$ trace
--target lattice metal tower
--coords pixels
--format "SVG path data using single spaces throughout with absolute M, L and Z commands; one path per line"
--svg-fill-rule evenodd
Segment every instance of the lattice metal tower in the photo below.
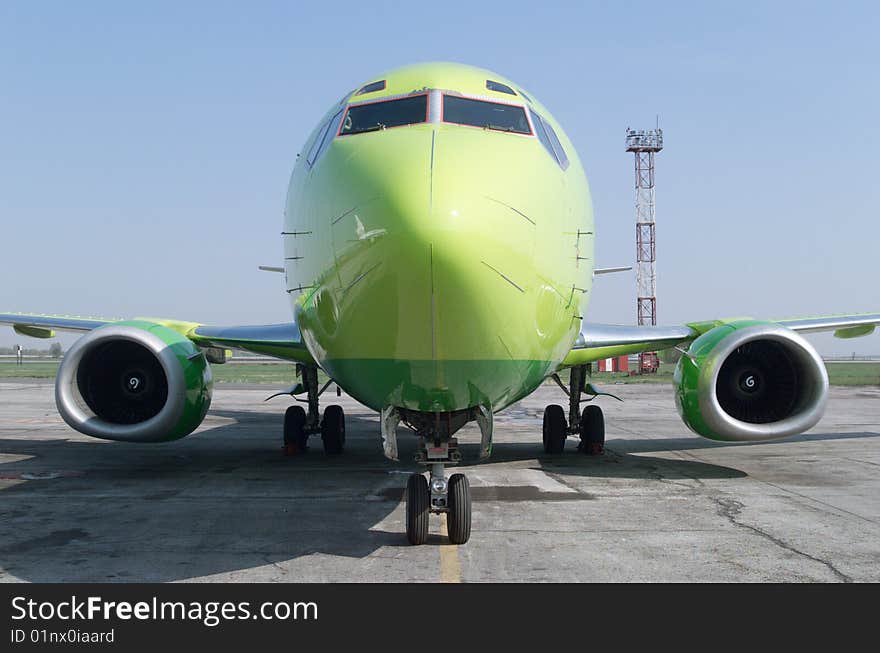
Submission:
M 656 278 L 656 232 L 654 190 L 655 186 L 654 155 L 663 149 L 662 129 L 658 129 L 637 131 L 628 128 L 626 132 L 626 151 L 634 153 L 635 166 L 637 267 L 637 319 L 639 325 L 657 325 Z M 659 366 L 659 359 L 656 352 L 640 353 L 639 366 L 640 373 L 655 372 Z

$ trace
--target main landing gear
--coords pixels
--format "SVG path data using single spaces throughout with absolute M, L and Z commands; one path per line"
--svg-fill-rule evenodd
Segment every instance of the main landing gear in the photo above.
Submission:
M 333 381 L 329 381 L 319 390 L 318 383 L 317 368 L 298 364 L 297 369 L 302 378 L 302 382 L 308 395 L 308 412 L 301 406 L 292 406 L 287 409 L 284 420 L 284 453 L 289 456 L 304 453 L 308 448 L 308 439 L 310 435 L 320 433 L 325 453 L 329 455 L 337 455 L 343 452 L 345 441 L 345 418 L 343 408 L 337 405 L 328 406 L 324 411 L 323 420 L 319 420 L 319 397 Z M 297 390 L 302 391 L 302 387 L 294 387 L 289 392 L 279 393 L 294 396 Z
M 427 479 L 423 473 L 414 473 L 408 479 L 406 491 L 406 532 L 408 541 L 415 545 L 426 543 L 428 536 L 430 514 L 446 514 L 448 539 L 454 544 L 463 544 L 470 540 L 472 505 L 469 482 L 465 474 L 455 473 L 446 479 L 445 466 L 460 463 L 461 457 L 457 439 L 451 436 L 468 421 L 477 420 L 482 434 L 480 457 L 484 458 L 491 454 L 493 423 L 491 410 L 484 406 L 447 413 L 422 413 L 393 408 L 383 411 L 381 416 L 383 441 L 386 457 L 397 460 L 396 425 L 402 420 L 419 435 L 419 446 L 414 461 L 427 467 L 430 473 Z
M 585 407 L 581 413 L 579 403 L 593 399 L 580 399 L 587 389 L 592 387 L 586 384 L 590 373 L 590 365 L 571 367 L 568 388 L 555 374 L 554 379 L 569 396 L 569 414 L 567 420 L 563 407 L 555 404 L 545 407 L 543 419 L 543 442 L 545 452 L 549 454 L 562 454 L 569 435 L 578 435 L 580 440 L 578 450 L 587 455 L 604 455 L 605 431 L 603 412 L 600 407 L 592 404 Z

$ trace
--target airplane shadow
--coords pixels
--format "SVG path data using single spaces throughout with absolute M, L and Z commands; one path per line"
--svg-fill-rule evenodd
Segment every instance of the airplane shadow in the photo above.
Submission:
M 307 455 L 285 459 L 280 452 L 281 415 L 217 409 L 210 412 L 207 428 L 186 439 L 158 446 L 75 439 L 0 438 L 0 452 L 13 461 L 0 464 L 0 478 L 19 482 L 0 491 L 0 566 L 12 576 L 29 581 L 168 581 L 221 574 L 248 573 L 242 579 L 259 579 L 258 568 L 317 554 L 364 559 L 383 547 L 408 547 L 402 528 L 401 499 L 415 448 L 415 439 L 400 432 L 400 464 L 382 457 L 377 419 L 348 414 L 346 452 L 341 456 L 324 456 L 319 436 L 312 437 Z M 592 458 L 575 453 L 573 440 L 567 444 L 572 451 L 560 457 L 545 455 L 538 437 L 531 441 L 497 443 L 489 463 L 534 461 L 538 468 L 554 475 L 636 479 L 720 479 L 746 476 L 741 470 L 695 461 L 643 455 L 675 448 L 701 448 L 697 439 L 610 441 L 606 457 Z M 572 500 L 571 492 L 558 498 L 535 488 L 474 488 L 474 501 Z M 464 470 L 476 464 L 477 444 L 463 444 Z M 811 439 L 879 436 L 861 433 L 804 436 Z M 429 544 L 447 543 L 446 537 L 432 535 Z

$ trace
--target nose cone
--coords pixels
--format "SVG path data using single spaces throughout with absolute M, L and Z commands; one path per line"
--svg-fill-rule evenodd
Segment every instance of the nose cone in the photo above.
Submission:
M 516 149 L 533 144 L 507 134 L 489 134 L 499 140 L 474 148 L 456 141 L 466 135 L 440 126 L 426 125 L 340 139 L 346 154 L 340 173 L 346 181 L 339 193 L 344 197 L 332 222 L 333 269 L 314 296 L 303 322 L 324 354 L 323 365 L 352 395 L 376 409 L 390 404 L 425 411 L 452 411 L 484 403 L 499 409 L 542 381 L 571 328 L 570 292 L 552 286 L 535 266 L 536 231 L 539 227 L 540 198 L 529 195 L 524 166 L 506 162 L 525 160 Z

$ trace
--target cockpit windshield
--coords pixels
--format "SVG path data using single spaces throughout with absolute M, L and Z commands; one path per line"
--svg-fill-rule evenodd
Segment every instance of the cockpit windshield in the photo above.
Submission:
M 525 111 L 522 106 L 491 102 L 450 95 L 443 95 L 443 122 L 474 126 L 494 130 L 524 134 L 532 134 Z
M 428 96 L 424 94 L 392 100 L 380 101 L 350 106 L 340 128 L 339 135 L 347 135 L 379 130 L 406 125 L 427 122 Z

